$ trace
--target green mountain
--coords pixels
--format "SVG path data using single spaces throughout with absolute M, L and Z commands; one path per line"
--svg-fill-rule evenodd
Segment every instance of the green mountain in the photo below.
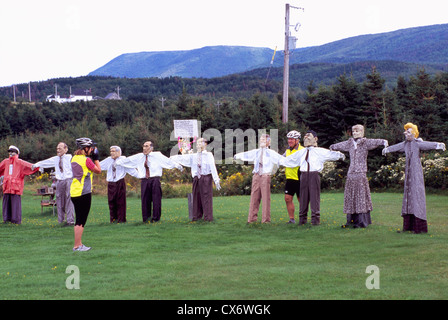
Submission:
M 290 54 L 290 64 L 305 63 L 331 63 L 344 64 L 362 61 L 395 61 L 425 65 L 439 65 L 448 64 L 448 24 L 428 26 L 404 29 L 385 33 L 356 36 L 319 46 L 296 49 Z M 185 78 L 213 78 L 238 73 L 269 66 L 274 52 L 272 49 L 234 46 L 212 46 L 193 50 L 129 53 L 121 55 L 88 75 L 135 78 L 179 76 Z M 283 52 L 281 51 L 276 54 L 273 67 L 283 65 Z
M 234 46 L 211 46 L 193 50 L 181 51 L 146 52 L 122 54 L 102 67 L 90 73 L 89 75 L 100 76 L 108 76 L 134 78 L 155 77 L 163 78 L 173 76 L 179 76 L 185 78 L 191 78 L 195 77 L 208 78 L 218 77 L 230 74 L 238 73 L 253 69 L 254 67 L 265 66 L 269 65 L 274 50 L 266 48 L 261 48 Z

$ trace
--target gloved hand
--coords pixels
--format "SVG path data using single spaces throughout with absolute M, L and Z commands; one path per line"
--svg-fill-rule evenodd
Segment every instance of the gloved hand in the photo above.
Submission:
M 97 147 L 94 147 L 94 149 L 92 153 L 91 152 L 90 156 L 93 161 L 99 160 L 99 151 Z

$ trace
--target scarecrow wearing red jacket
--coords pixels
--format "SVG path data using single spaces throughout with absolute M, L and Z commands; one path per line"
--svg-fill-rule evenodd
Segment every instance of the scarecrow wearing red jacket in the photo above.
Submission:
M 21 196 L 23 193 L 25 175 L 30 175 L 38 171 L 39 168 L 32 169 L 32 164 L 23 160 L 19 159 L 19 154 L 20 152 L 18 148 L 14 146 L 10 146 L 8 149 L 9 157 L 3 160 L 0 164 L 0 176 L 4 176 L 3 185 L 3 220 L 6 224 L 8 221 L 15 224 L 21 224 L 22 211 L 21 208 Z

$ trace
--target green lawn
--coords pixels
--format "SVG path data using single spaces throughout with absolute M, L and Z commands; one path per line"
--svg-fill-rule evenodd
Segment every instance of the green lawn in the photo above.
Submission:
M 109 224 L 107 200 L 104 196 L 94 196 L 92 208 L 82 241 L 93 250 L 73 253 L 73 227 L 60 227 L 49 209 L 41 213 L 38 198 L 27 194 L 22 197 L 23 221 L 21 225 L 0 224 L 0 299 L 184 299 L 188 300 L 261 299 L 448 299 L 448 196 L 438 195 L 427 195 L 429 234 L 396 233 L 402 226 L 401 209 L 402 193 L 372 193 L 374 208 L 372 214 L 373 224 L 365 229 L 341 229 L 346 217 L 342 214 L 343 193 L 323 193 L 321 199 L 321 225 L 316 227 L 289 225 L 283 195 L 274 193 L 271 204 L 272 220 L 270 224 L 246 224 L 249 201 L 249 196 L 214 197 L 214 223 L 188 221 L 187 199 L 164 199 L 162 206 L 162 221 L 155 224 L 141 224 L 140 199 L 128 197 L 128 224 Z M 366 286 L 366 268 L 372 264 L 379 268 L 380 288 L 368 290 Z M 72 265 L 79 267 L 80 289 L 67 290 L 65 281 L 72 273 L 66 273 L 66 268 Z

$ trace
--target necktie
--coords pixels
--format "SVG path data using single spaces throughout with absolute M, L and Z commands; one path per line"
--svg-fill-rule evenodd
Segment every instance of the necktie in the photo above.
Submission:
M 62 156 L 60 156 L 59 164 L 59 168 L 62 173 L 63 171 L 63 167 Z
M 311 171 L 310 170 L 310 165 L 308 160 L 309 154 L 309 148 L 307 148 L 307 152 L 306 155 L 305 160 L 307 163 L 308 169 L 307 167 L 307 172 Z
M 198 173 L 197 171 L 198 178 L 201 178 L 202 171 L 201 173 L 202 167 L 202 152 L 198 152 L 197 163 L 198 169 Z
M 146 178 L 149 178 L 150 177 L 149 164 L 148 159 L 148 155 L 146 155 L 145 166 L 144 164 L 146 171 Z
M 114 181 L 116 178 L 116 160 L 115 158 L 113 165 L 112 164 L 113 179 Z
M 261 151 L 259 163 L 259 169 L 258 171 L 261 175 L 263 171 L 263 154 L 264 148 L 261 148 Z

